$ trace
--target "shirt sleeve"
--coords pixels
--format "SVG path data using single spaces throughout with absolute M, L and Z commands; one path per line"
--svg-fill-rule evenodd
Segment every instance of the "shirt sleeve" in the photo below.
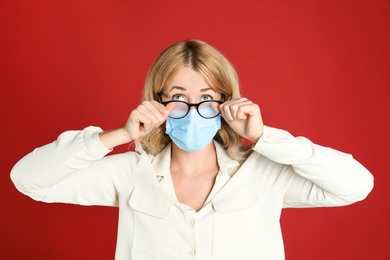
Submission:
M 137 163 L 137 156 L 131 156 L 130 153 L 115 155 L 105 157 L 110 151 L 100 141 L 98 135 L 102 130 L 97 127 L 88 127 L 81 131 L 68 131 L 61 134 L 56 141 L 36 149 L 32 152 L 20 160 L 13 168 L 11 172 L 11 179 L 18 190 L 24 194 L 36 200 L 46 202 L 59 202 L 86 205 L 94 205 L 117 206 L 118 202 L 117 195 L 126 176 L 131 171 L 131 167 Z
M 286 188 L 283 203 L 284 207 L 308 207 L 331 206 L 341 206 L 351 204 L 355 202 L 363 200 L 371 191 L 373 187 L 373 177 L 370 172 L 350 155 L 330 148 L 314 144 L 306 138 L 302 137 L 294 137 L 286 131 L 266 126 L 262 136 L 254 147 L 255 151 L 275 162 L 285 165 L 286 170 L 283 174 L 291 174 L 292 178 Z

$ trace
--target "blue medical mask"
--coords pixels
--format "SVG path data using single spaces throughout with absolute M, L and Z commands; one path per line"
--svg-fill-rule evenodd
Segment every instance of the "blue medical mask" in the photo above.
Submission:
M 179 119 L 174 119 L 169 117 L 166 121 L 166 134 L 168 134 L 174 143 L 180 148 L 188 152 L 193 152 L 201 150 L 213 139 L 217 132 L 221 127 L 221 116 L 219 115 L 213 118 L 208 119 L 201 117 L 195 109 L 191 109 L 188 114 L 184 117 Z

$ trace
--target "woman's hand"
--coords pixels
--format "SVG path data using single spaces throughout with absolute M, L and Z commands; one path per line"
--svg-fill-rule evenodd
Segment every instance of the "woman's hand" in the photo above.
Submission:
M 145 135 L 149 133 L 153 129 L 158 127 L 165 122 L 170 112 L 173 108 L 174 104 L 168 104 L 166 107 L 160 103 L 156 101 L 143 101 L 136 109 L 132 111 L 127 121 L 124 126 L 116 129 L 107 131 L 100 133 L 99 137 L 101 141 L 107 148 L 111 149 L 116 146 L 136 140 L 140 137 Z
M 158 127 L 163 124 L 166 120 L 168 116 L 174 105 L 175 104 L 168 104 L 167 107 L 156 101 L 143 101 L 136 109 L 132 111 L 126 123 L 123 127 L 124 133 L 128 136 L 130 141 L 133 140 L 137 140 L 138 138 L 147 134 L 153 129 Z
M 256 143 L 262 135 L 264 126 L 261 115 L 259 106 L 251 101 L 245 98 L 241 98 L 234 100 L 230 100 L 220 105 L 221 115 L 234 131 L 243 137 L 246 138 L 254 143 Z

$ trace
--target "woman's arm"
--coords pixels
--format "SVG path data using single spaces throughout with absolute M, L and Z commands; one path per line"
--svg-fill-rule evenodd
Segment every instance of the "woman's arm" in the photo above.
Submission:
M 301 137 L 296 138 L 286 131 L 268 127 L 264 127 L 264 131 L 262 136 L 253 149 L 271 160 L 284 165 L 289 168 L 285 175 L 289 172 L 294 175 L 287 188 L 284 199 L 284 207 L 291 207 L 339 206 L 346 205 L 362 200 L 369 194 L 373 187 L 373 177 L 368 170 L 364 167 L 350 155 L 333 149 L 314 144 L 308 139 Z
M 126 154 L 103 157 L 112 150 L 106 148 L 101 142 L 99 138 L 100 128 L 94 127 L 89 127 L 81 131 L 67 131 L 60 135 L 56 141 L 36 149 L 31 153 L 22 158 L 13 168 L 11 172 L 11 178 L 18 190 L 36 200 L 48 202 L 61 202 L 88 205 L 111 205 L 113 206 L 117 204 L 117 192 L 127 172 L 131 171 L 131 165 L 136 165 L 138 157 Z
M 69 131 L 61 134 L 55 142 L 36 149 L 18 162 L 14 167 L 11 173 L 11 178 L 18 190 L 34 199 L 49 202 L 63 202 L 89 205 L 93 204 L 104 205 L 116 205 L 118 188 L 124 183 L 124 179 L 132 171 L 132 167 L 137 164 L 140 156 L 135 153 L 130 153 L 105 157 L 114 147 L 137 139 L 164 123 L 173 105 L 166 107 L 155 101 L 143 101 L 136 109 L 132 111 L 125 125 L 119 128 L 103 132 L 100 128 L 92 127 L 87 128 L 82 131 Z

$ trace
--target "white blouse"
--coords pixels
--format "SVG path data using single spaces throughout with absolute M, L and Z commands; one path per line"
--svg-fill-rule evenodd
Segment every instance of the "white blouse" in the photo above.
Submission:
M 62 134 L 52 143 L 36 149 L 18 162 L 11 171 L 11 178 L 18 190 L 36 200 L 47 202 L 58 202 L 88 205 L 119 206 L 119 217 L 116 259 L 159 260 L 165 259 L 238 260 L 265 259 L 263 260 L 284 259 L 283 241 L 279 223 L 282 207 L 314 207 L 347 205 L 364 199 L 373 188 L 373 175 L 350 155 L 315 144 L 303 137 L 294 137 L 286 131 L 266 126 L 262 137 L 254 147 L 254 151 L 243 165 L 230 158 L 219 143 L 214 142 L 216 149 L 220 169 L 213 188 L 203 207 L 197 212 L 177 200 L 169 170 L 170 162 L 170 144 L 156 156 L 148 155 L 142 151 L 104 156 L 110 152 L 100 141 L 98 135 L 101 129 L 96 127 L 89 127 L 81 131 L 69 131 Z

